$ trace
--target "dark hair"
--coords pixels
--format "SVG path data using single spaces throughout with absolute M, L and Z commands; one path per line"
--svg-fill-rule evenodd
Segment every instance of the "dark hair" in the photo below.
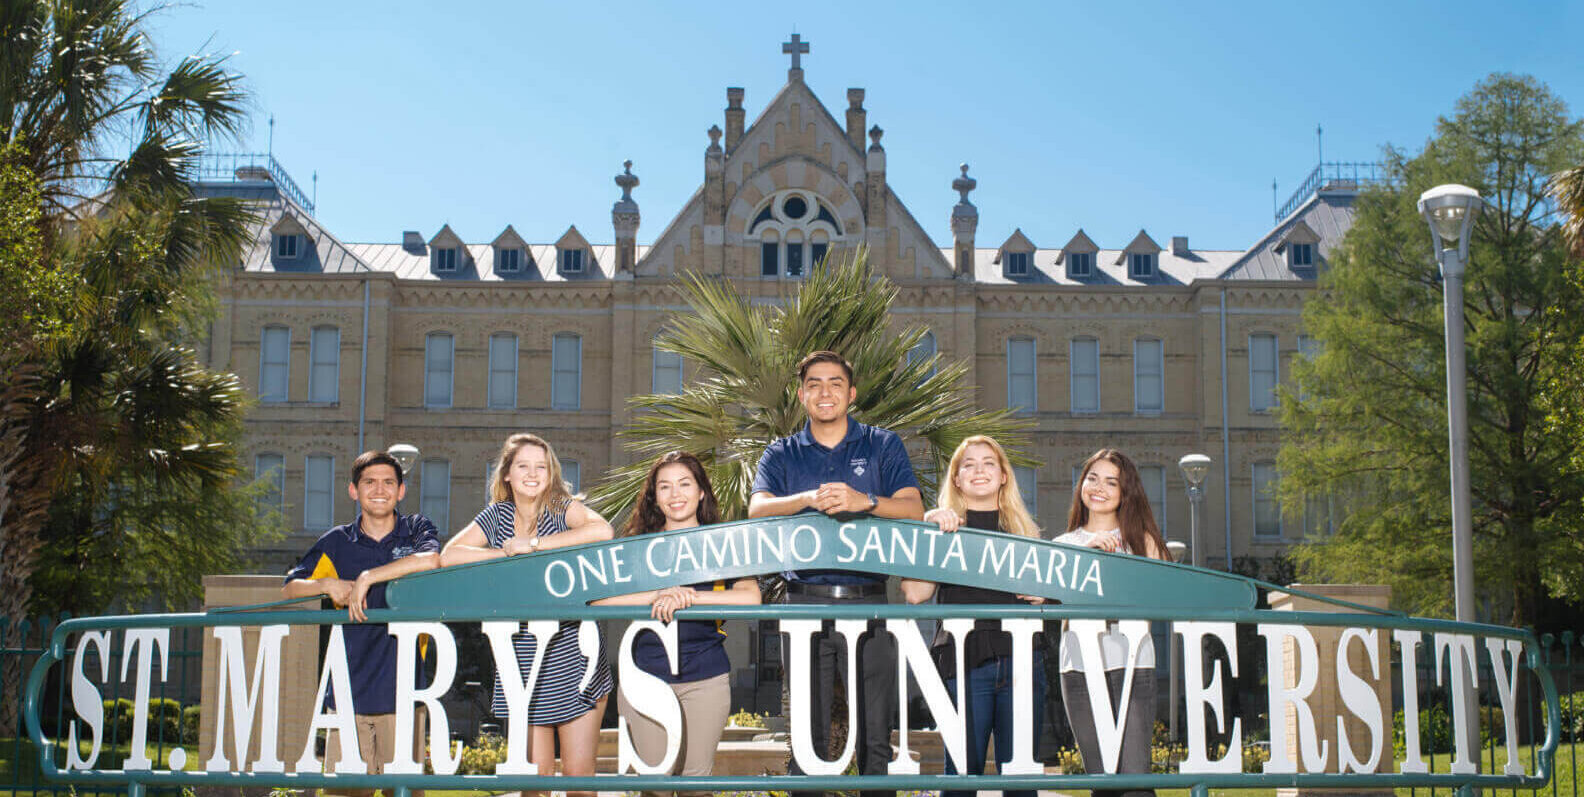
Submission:
M 1123 542 L 1133 554 L 1149 557 L 1153 549 L 1157 558 L 1165 559 L 1169 556 L 1138 471 L 1132 460 L 1119 450 L 1107 448 L 1096 452 L 1086 459 L 1074 485 L 1067 530 L 1071 531 L 1086 526 L 1090 514 L 1082 499 L 1083 482 L 1098 461 L 1106 461 L 1118 467 L 1121 494 L 1117 511 L 1118 525 Z
M 404 475 L 403 470 L 398 460 L 390 454 L 384 451 L 371 450 L 363 453 L 354 460 L 351 471 L 351 484 L 356 485 L 367 468 L 376 465 L 387 465 L 393 468 L 399 486 L 403 483 Z
M 853 386 L 853 370 L 851 365 L 846 359 L 836 352 L 827 350 L 813 352 L 805 356 L 797 365 L 798 381 L 800 385 L 806 378 L 808 369 L 814 364 L 823 363 L 833 363 L 838 365 L 843 369 L 849 386 Z
M 656 497 L 656 484 L 659 471 L 669 464 L 680 464 L 688 468 L 701 490 L 701 497 L 697 512 L 697 518 L 701 526 L 718 523 L 721 519 L 717 501 L 708 475 L 699 459 L 691 453 L 682 451 L 672 451 L 658 458 L 650 468 L 638 498 L 622 532 L 623 537 L 663 530 L 667 518 L 659 507 Z

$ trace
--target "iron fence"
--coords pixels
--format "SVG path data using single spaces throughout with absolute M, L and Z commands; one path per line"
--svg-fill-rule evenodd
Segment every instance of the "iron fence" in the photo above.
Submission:
M 1316 192 L 1324 190 L 1357 190 L 1366 186 L 1386 182 L 1386 174 L 1381 164 L 1370 162 L 1333 162 L 1318 164 L 1275 213 L 1274 221 L 1278 223 L 1286 218 Z
M 238 169 L 260 169 L 267 173 L 273 183 L 295 203 L 310 213 L 314 212 L 314 203 L 272 155 L 263 153 L 208 153 L 200 156 L 198 174 L 201 179 L 212 181 L 238 180 Z
M 48 782 L 38 770 L 36 749 L 24 730 L 21 708 L 26 674 L 46 651 L 56 627 L 68 619 L 65 615 L 12 622 L 0 617 L 0 669 L 5 672 L 6 735 L 0 735 L 0 795 L 125 794 L 128 788 L 107 783 L 73 785 Z M 1561 723 L 1551 782 L 1542 788 L 1490 789 L 1531 797 L 1578 797 L 1578 745 L 1584 741 L 1584 708 L 1577 693 L 1584 689 L 1584 651 L 1577 650 L 1584 636 L 1569 631 L 1539 636 L 1539 665 L 1549 673 L 1560 695 Z M 148 733 L 150 757 L 160 762 L 177 746 L 196 743 L 204 627 L 172 626 L 170 675 L 156 683 L 149 713 Z M 1426 651 L 1416 658 L 1423 751 L 1431 772 L 1446 772 L 1451 758 L 1452 691 L 1437 684 L 1435 657 Z M 130 733 L 130 715 L 121 708 L 132 690 L 128 681 L 119 677 L 125 656 L 124 636 L 111 634 L 104 664 L 111 675 L 105 686 L 105 769 L 121 765 Z M 1538 750 L 1546 734 L 1545 701 L 1532 679 L 1520 680 L 1518 737 L 1525 768 L 1538 772 Z M 57 666 L 42 690 L 43 699 L 39 717 L 56 762 L 65 760 L 69 671 Z M 1506 749 L 1499 706 L 1493 689 L 1479 690 L 1482 733 L 1479 748 L 1481 772 L 1500 772 Z M 1451 795 L 1452 787 L 1397 788 L 1409 797 Z M 1251 672 L 1249 657 L 1264 655 L 1260 646 L 1240 645 L 1240 671 Z M 1390 674 L 1393 687 L 1400 689 L 1401 657 L 1394 644 Z M 1479 682 L 1488 684 L 1493 676 L 1488 661 L 1480 661 Z M 102 664 L 90 657 L 86 665 L 95 671 Z M 1404 703 L 1400 692 L 1393 695 L 1393 707 Z M 1401 721 L 1392 735 L 1400 745 Z M 1250 690 L 1256 700 L 1262 690 Z
M 56 617 L 25 618 L 18 622 L 0 617 L 0 673 L 4 673 L 4 731 L 0 733 L 0 795 L 48 795 L 126 794 L 126 786 L 95 785 L 91 788 L 47 781 L 37 767 L 37 750 L 27 734 L 21 709 L 27 676 L 47 649 L 56 627 L 71 618 L 66 613 Z M 174 628 L 169 649 L 169 676 L 152 685 L 148 729 L 150 756 L 162 761 L 172 749 L 186 741 L 195 743 L 201 680 L 202 628 Z M 120 677 L 125 650 L 123 638 L 116 637 L 105 653 L 109 677 L 105 699 L 105 754 L 117 767 L 126 755 L 133 717 L 130 712 L 130 685 Z M 56 668 L 43 692 L 44 703 L 39 715 L 57 760 L 64 760 L 66 745 L 67 674 Z M 99 667 L 96 651 L 88 666 Z M 165 793 L 178 793 L 179 789 L 165 789 Z

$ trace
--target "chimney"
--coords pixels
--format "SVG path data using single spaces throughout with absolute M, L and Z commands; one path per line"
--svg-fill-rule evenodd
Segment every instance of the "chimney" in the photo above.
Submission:
M 403 231 L 402 245 L 405 250 L 416 253 L 424 250 L 427 243 L 419 231 Z
M 1187 236 L 1172 236 L 1171 249 L 1173 255 L 1177 257 L 1186 257 L 1190 255 L 1190 250 Z
M 866 110 L 862 107 L 866 91 L 862 88 L 848 88 L 847 93 L 849 107 L 846 112 L 846 131 L 849 139 L 855 147 L 862 149 L 866 124 Z
M 745 113 L 742 104 L 744 96 L 744 89 L 739 87 L 729 87 L 727 91 L 728 99 L 728 107 L 725 111 L 725 149 L 729 152 L 734 148 L 744 133 Z

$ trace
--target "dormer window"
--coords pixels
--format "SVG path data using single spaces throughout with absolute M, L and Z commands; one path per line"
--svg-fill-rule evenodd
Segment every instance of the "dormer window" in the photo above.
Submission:
M 1006 277 L 1020 277 L 1029 276 L 1030 270 L 1031 252 L 1005 252 L 1003 256 Z
M 1154 276 L 1155 268 L 1155 255 L 1147 253 L 1131 253 L 1129 257 L 1129 275 L 1132 280 L 1146 279 Z
M 1293 267 L 1312 267 L 1314 263 L 1314 245 L 1310 243 L 1289 243 L 1287 248 L 1288 252 L 1288 266 Z
M 580 249 L 562 249 L 559 254 L 559 270 L 565 274 L 581 274 L 584 270 L 584 251 Z
M 433 250 L 433 271 L 438 272 L 453 272 L 457 271 L 458 251 L 456 247 L 438 247 Z
M 303 247 L 302 241 L 303 235 L 292 233 L 282 233 L 276 235 L 276 257 L 283 259 L 294 259 L 298 258 Z
M 1066 254 L 1068 276 L 1072 278 L 1092 277 L 1094 270 L 1094 252 L 1070 252 Z
M 496 264 L 495 269 L 497 273 L 517 273 L 521 271 L 522 265 L 522 250 L 515 248 L 497 249 L 496 256 Z

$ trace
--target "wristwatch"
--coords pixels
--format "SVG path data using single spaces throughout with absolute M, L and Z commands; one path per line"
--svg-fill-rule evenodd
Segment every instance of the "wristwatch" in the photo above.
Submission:
M 878 497 L 873 493 L 868 493 L 867 496 L 870 502 L 869 507 L 864 511 L 869 512 L 873 512 L 878 506 Z
M 536 535 L 529 540 L 529 553 L 535 553 L 538 551 L 540 543 L 540 537 Z

